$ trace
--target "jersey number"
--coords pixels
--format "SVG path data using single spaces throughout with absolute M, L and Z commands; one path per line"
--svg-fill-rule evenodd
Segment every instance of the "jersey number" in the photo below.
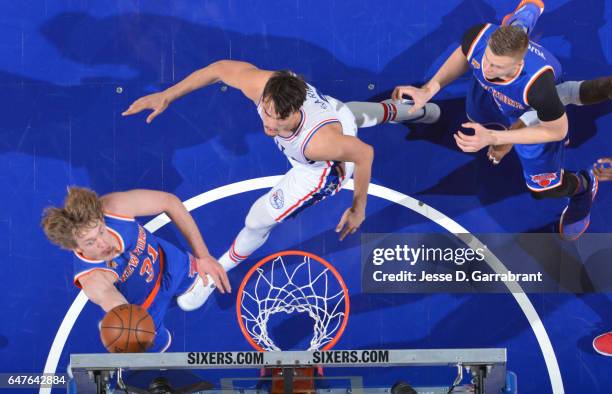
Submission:
M 140 275 L 142 276 L 146 274 L 147 276 L 145 280 L 148 283 L 152 281 L 154 277 L 154 270 L 153 265 L 157 261 L 158 253 L 151 245 L 149 245 L 147 250 L 149 257 L 146 258 L 142 263 L 140 271 Z

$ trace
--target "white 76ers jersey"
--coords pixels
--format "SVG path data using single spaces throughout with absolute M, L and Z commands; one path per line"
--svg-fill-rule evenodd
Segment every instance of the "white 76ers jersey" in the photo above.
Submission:
M 357 129 L 354 116 L 346 105 L 331 97 L 322 95 L 312 86 L 307 84 L 306 98 L 300 110 L 301 114 L 301 121 L 295 132 L 291 136 L 287 137 L 278 136 L 274 137 L 275 142 L 279 149 L 286 155 L 292 166 L 303 165 L 312 168 L 330 167 L 328 161 L 313 161 L 306 158 L 304 152 L 310 140 L 319 129 L 328 124 L 337 122 L 341 124 L 343 134 L 355 136 Z M 256 108 L 261 118 L 263 109 L 260 102 Z

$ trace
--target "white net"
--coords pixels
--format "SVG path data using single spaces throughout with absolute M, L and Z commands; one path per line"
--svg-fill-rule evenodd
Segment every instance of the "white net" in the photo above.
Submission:
M 306 313 L 314 322 L 313 326 L 314 330 L 308 350 L 319 350 L 332 341 L 341 327 L 346 315 L 346 297 L 343 287 L 328 267 L 304 255 L 292 256 L 303 261 L 292 265 L 286 264 L 280 256 L 256 269 L 244 289 L 241 299 L 240 312 L 243 326 L 254 341 L 266 351 L 277 351 L 281 350 L 274 342 L 268 333 L 268 323 L 273 315 L 279 313 L 291 314 L 296 313 Z

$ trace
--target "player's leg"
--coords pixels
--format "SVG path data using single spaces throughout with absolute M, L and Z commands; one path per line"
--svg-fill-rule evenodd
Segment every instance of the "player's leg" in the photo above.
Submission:
M 612 99 L 612 77 L 602 77 L 590 80 L 578 81 L 568 81 L 557 85 L 556 88 L 558 95 L 563 105 L 588 105 L 595 104 Z M 529 111 L 522 115 L 520 119 L 526 125 L 531 127 L 539 122 L 536 111 Z
M 227 272 L 235 267 L 247 257 L 265 243 L 272 229 L 277 223 L 269 213 L 266 207 L 266 200 L 270 197 L 266 194 L 258 199 L 251 207 L 245 221 L 245 227 L 241 230 L 229 249 L 219 260 L 220 263 Z M 176 299 L 178 306 L 185 311 L 192 311 L 202 306 L 214 291 L 216 287 L 212 277 L 208 276 L 206 286 L 200 276 L 196 272 L 197 277 L 192 282 L 190 286 L 184 292 L 180 292 Z M 190 276 L 195 270 L 194 266 L 190 271 Z M 191 264 L 195 264 L 194 260 Z
M 502 25 L 513 26 L 519 26 L 523 28 L 527 34 L 531 34 L 536 24 L 538 19 L 544 10 L 544 3 L 540 0 L 522 0 L 514 11 L 503 18 Z
M 228 271 L 238 265 L 265 243 L 269 236 L 271 231 L 278 223 L 268 208 L 269 204 L 274 203 L 275 199 L 284 197 L 269 192 L 259 198 L 251 207 L 245 221 L 245 225 L 239 233 L 232 244 L 229 249 L 219 260 L 222 266 Z
M 370 127 L 385 123 L 399 123 L 403 122 L 431 124 L 436 122 L 440 116 L 440 109 L 438 105 L 434 103 L 427 103 L 424 108 L 418 110 L 413 113 L 408 113 L 413 105 L 412 100 L 406 100 L 396 101 L 389 99 L 380 103 L 368 102 L 347 102 L 346 104 L 353 114 L 358 128 Z
M 274 227 L 288 218 L 294 217 L 305 209 L 339 190 L 348 170 L 341 170 L 342 163 L 330 163 L 329 167 L 315 170 L 297 166 L 284 175 L 280 182 L 252 205 L 245 220 L 245 225 L 236 238 L 229 249 L 219 260 L 222 266 L 228 271 L 234 268 L 265 243 Z M 213 282 L 209 280 L 209 285 L 203 287 L 203 292 L 206 298 L 212 293 L 215 287 Z
M 572 104 L 575 105 L 588 105 L 595 104 L 612 99 L 612 77 L 602 77 L 591 80 L 577 81 L 569 81 L 558 84 L 556 87 L 557 92 L 560 99 L 564 105 Z
M 161 285 L 151 304 L 147 307 L 147 312 L 153 320 L 155 325 L 156 334 L 153 345 L 147 352 L 165 352 L 170 346 L 172 342 L 172 336 L 170 332 L 164 325 L 164 319 L 167 311 L 171 306 L 175 293 L 173 288 L 174 286 L 172 282 L 167 282 Z M 169 277 L 174 273 L 166 271 Z M 166 266 L 168 266 L 168 260 L 166 259 Z
M 314 169 L 306 166 L 295 166 L 286 173 L 278 184 L 265 195 L 259 198 L 251 208 L 245 222 L 245 226 L 239 233 L 228 252 L 218 260 L 224 267 L 229 270 L 244 260 L 256 250 L 265 243 L 272 229 L 278 224 L 289 218 L 294 217 L 308 207 L 337 192 L 345 176 L 342 163 L 329 163 L 327 167 Z
M 559 230 L 563 238 L 570 240 L 577 240 L 586 230 L 590 222 L 590 214 L 592 203 L 597 192 L 598 180 L 589 169 L 576 171 L 571 171 L 563 168 L 565 149 L 564 141 L 560 141 L 543 144 L 516 145 L 515 149 L 521 161 L 526 183 L 534 198 L 538 199 L 551 198 L 568 198 L 569 202 L 562 214 L 559 224 Z
M 171 303 L 173 294 L 162 289 L 160 289 L 151 305 L 147 308 L 147 312 L 154 321 L 156 334 L 153 345 L 146 352 L 165 352 L 170 346 L 172 342 L 172 338 L 171 334 L 164 324 L 164 317 Z
M 570 104 L 577 105 L 591 104 L 598 102 L 595 98 L 602 95 L 600 84 L 594 82 L 598 80 L 591 80 L 589 81 L 568 81 L 556 85 L 556 90 L 560 100 L 565 107 Z M 531 126 L 536 125 L 539 121 L 536 111 L 532 110 L 524 113 L 519 119 L 527 126 Z
M 154 341 L 153 346 L 146 351 L 152 353 L 162 353 L 166 351 L 170 346 L 172 342 L 172 336 L 170 332 L 162 322 L 158 327 L 156 324 L 156 335 Z
M 176 296 L 176 304 L 183 310 L 189 312 L 197 309 L 203 305 L 214 289 L 214 285 L 209 286 L 205 286 L 202 278 L 198 273 L 195 258 L 190 254 L 183 254 L 181 268 L 181 272 L 176 272 L 170 277 L 174 280 L 180 280 L 179 285 L 174 285 L 172 291 Z M 211 275 L 207 275 L 209 283 L 213 283 Z
M 580 104 L 585 105 L 594 104 L 612 99 L 612 79 L 611 75 L 606 77 L 602 77 L 591 80 L 586 80 L 579 83 L 579 90 Z

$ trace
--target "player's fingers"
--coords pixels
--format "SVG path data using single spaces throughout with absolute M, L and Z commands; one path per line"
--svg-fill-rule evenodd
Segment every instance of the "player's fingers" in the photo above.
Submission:
M 342 232 L 339 239 L 341 241 L 343 241 L 345 237 L 349 234 L 351 228 L 349 227 L 351 226 L 346 226 L 346 227 Z
M 226 272 L 223 268 L 220 268 L 220 270 L 219 274 L 220 280 L 219 282 L 227 293 L 231 293 L 231 287 L 228 276 Z
M 348 213 L 349 212 L 345 211 L 342 216 L 337 226 L 336 227 L 336 232 L 340 232 L 343 228 L 348 218 Z
M 465 143 L 473 139 L 474 136 L 470 136 L 465 134 L 460 131 L 456 131 L 458 132 L 455 134 L 457 138 Z
M 143 108 L 135 103 L 132 103 L 122 114 L 122 116 L 126 116 L 138 113 L 138 112 L 142 111 Z
M 214 283 L 218 291 L 222 293 L 225 293 L 226 291 L 224 287 L 223 279 L 217 267 L 215 267 L 210 269 L 207 276 L 209 276 L 210 280 Z
M 404 92 L 405 92 L 406 86 L 396 86 L 393 91 L 392 95 L 394 99 L 400 99 Z
M 405 94 L 412 96 L 413 96 L 416 90 L 418 90 L 414 87 L 409 85 L 407 86 L 402 86 L 402 93 Z
M 208 276 L 206 273 L 201 273 L 200 276 L 202 279 L 204 286 L 208 286 L 209 281 Z
M 157 108 L 159 109 L 155 109 L 148 117 L 147 116 L 146 123 L 150 124 L 153 120 L 156 117 L 164 110 L 161 108 Z
M 423 101 L 419 100 L 414 100 L 414 104 L 409 108 L 408 113 L 411 114 L 419 110 L 424 107 L 425 103 Z
M 465 152 L 469 152 L 469 145 L 463 141 L 458 137 L 455 134 L 454 136 L 455 140 L 457 145 L 461 150 Z
M 415 88 L 411 86 L 399 86 L 397 87 L 396 87 L 393 93 L 393 97 L 391 97 L 395 100 L 401 100 L 405 95 L 409 96 L 413 98 L 415 90 Z
M 464 122 L 463 124 L 462 122 L 462 127 L 466 128 L 470 128 L 475 130 L 476 128 L 480 126 L 478 123 L 470 122 Z
M 392 91 L 391 98 L 393 100 L 399 100 L 400 95 L 399 92 L 399 87 L 397 87 Z
M 392 99 L 397 101 L 402 99 L 405 93 L 405 86 L 399 86 L 395 88 L 392 94 Z

